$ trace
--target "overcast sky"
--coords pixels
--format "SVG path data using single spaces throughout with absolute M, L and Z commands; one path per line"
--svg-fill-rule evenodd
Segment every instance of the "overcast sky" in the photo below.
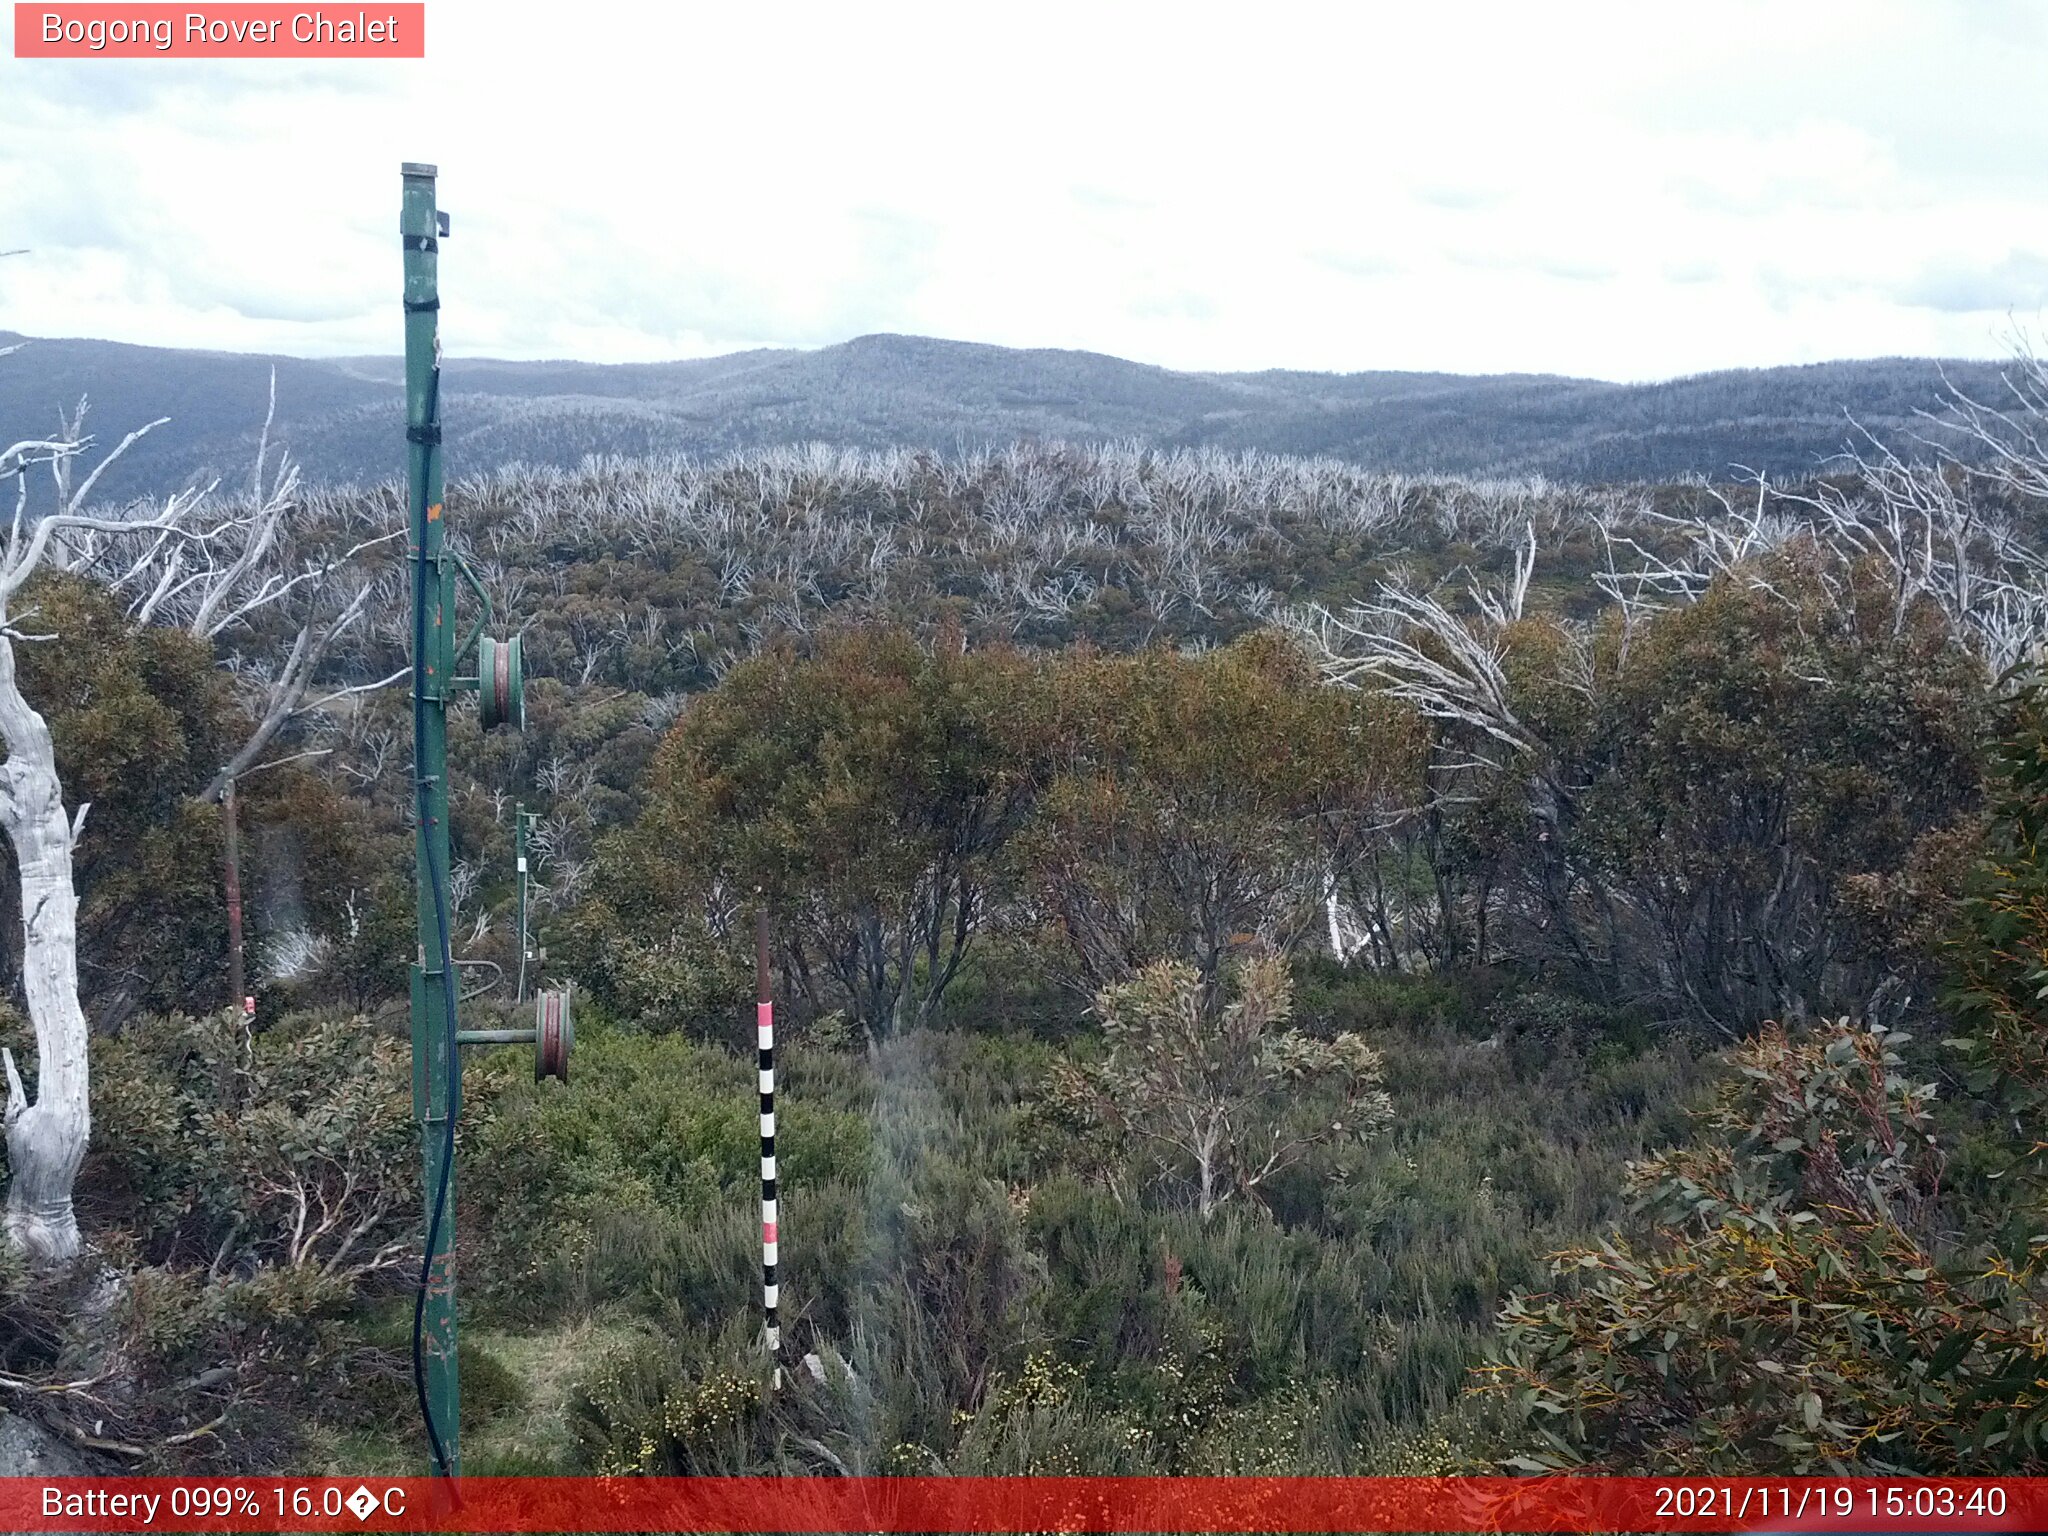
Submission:
M 456 354 L 646 361 L 766 346 L 817 347 L 876 330 L 1100 351 L 1181 368 L 1530 370 L 1639 380 L 1717 368 L 1892 354 L 1997 356 L 2048 307 L 2048 7 L 2023 0 L 1654 5 L 1114 4 L 781 5 L 429 0 L 426 62 L 22 61 L 0 52 L 0 246 L 32 249 L 0 264 L 0 330 L 312 355 L 398 350 L 398 164 L 434 160 L 455 229 L 442 257 L 445 343 Z

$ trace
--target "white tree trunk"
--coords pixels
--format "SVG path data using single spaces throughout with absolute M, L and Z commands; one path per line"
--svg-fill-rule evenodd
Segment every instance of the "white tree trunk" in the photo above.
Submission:
M 1216 1193 L 1218 1134 L 1213 1123 L 1204 1129 L 1195 1148 L 1199 1174 L 1199 1213 L 1202 1220 L 1207 1221 L 1217 1207 L 1218 1201 Z
M 0 632 L 0 736 L 8 755 L 0 767 L 0 826 L 12 844 L 19 869 L 24 930 L 23 979 L 38 1055 L 36 1102 L 29 1104 L 11 1053 L 4 1053 L 8 1093 L 5 1121 L 11 1180 L 6 1202 L 5 1229 L 9 1243 L 33 1259 L 48 1262 L 72 1259 L 81 1246 L 71 1193 L 90 1135 L 86 1022 L 79 1002 L 76 959 L 76 901 L 71 850 L 86 810 L 82 806 L 75 822 L 65 814 L 49 728 L 18 690 L 12 639 Z

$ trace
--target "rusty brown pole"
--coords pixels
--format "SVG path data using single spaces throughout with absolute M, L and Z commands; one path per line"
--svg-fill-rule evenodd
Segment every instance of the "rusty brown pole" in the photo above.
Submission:
M 239 848 L 237 806 L 234 781 L 229 779 L 222 794 L 225 849 L 224 885 L 228 925 L 228 984 L 232 1008 L 238 1017 L 246 1017 L 249 1011 L 245 982 L 243 912 L 239 865 Z

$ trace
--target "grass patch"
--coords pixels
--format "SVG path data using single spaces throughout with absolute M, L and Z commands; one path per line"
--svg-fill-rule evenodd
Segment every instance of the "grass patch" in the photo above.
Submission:
M 574 1393 L 598 1362 L 644 1337 L 645 1329 L 632 1323 L 588 1315 L 558 1327 L 516 1331 L 480 1328 L 466 1330 L 465 1338 L 495 1358 L 524 1389 L 521 1401 L 506 1404 L 465 1439 L 465 1472 L 474 1475 L 569 1475 L 583 1470 L 577 1441 L 569 1426 L 568 1407 Z

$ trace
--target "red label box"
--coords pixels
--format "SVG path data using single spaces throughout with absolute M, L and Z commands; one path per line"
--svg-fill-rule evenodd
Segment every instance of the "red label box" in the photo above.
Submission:
M 391 1533 L 658 1532 L 980 1533 L 1003 1536 L 1034 1532 L 1393 1533 L 1653 1533 L 1658 1536 L 1920 1533 L 1924 1536 L 2048 1530 L 2048 1479 L 1655 1478 L 1582 1476 L 1427 1478 L 808 1477 L 357 1479 L 223 1476 L 211 1478 L 0 1478 L 0 1530 L 26 1532 Z
M 320 6 L 249 3 L 182 5 L 149 3 L 37 4 L 14 4 L 14 51 L 16 58 L 423 58 L 425 54 L 425 4 L 419 2 Z

